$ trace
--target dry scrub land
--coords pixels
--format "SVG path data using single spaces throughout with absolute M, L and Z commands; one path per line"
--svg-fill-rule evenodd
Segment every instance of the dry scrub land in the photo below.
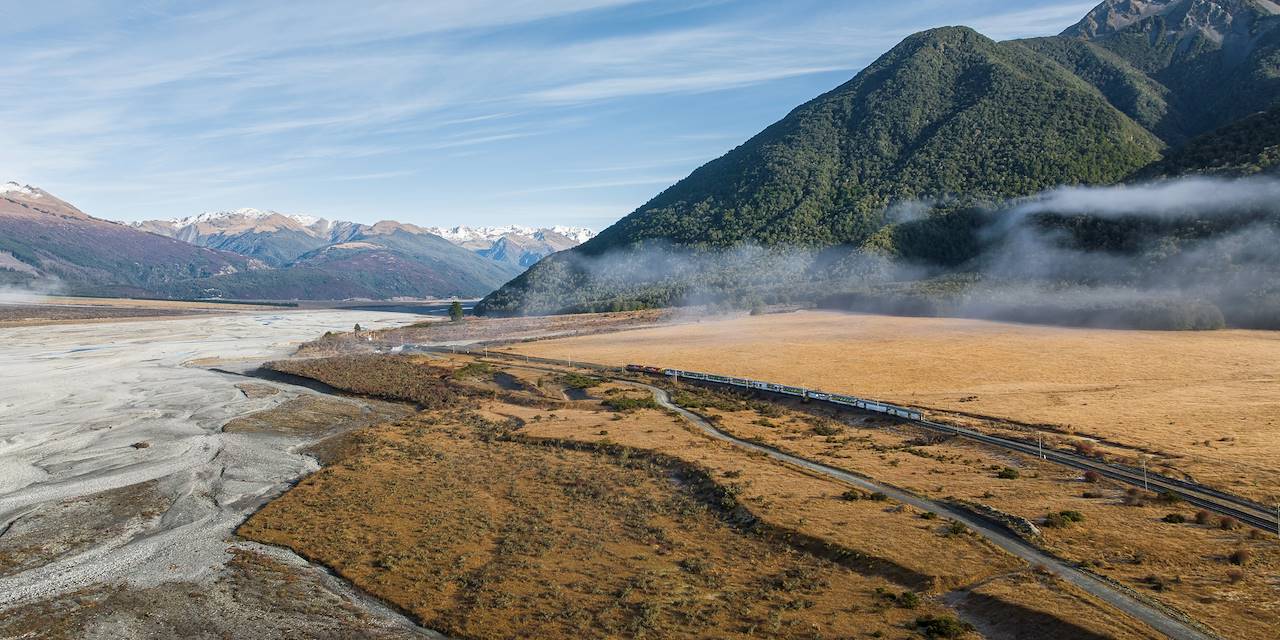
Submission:
M 413 614 L 425 625 L 458 638 L 572 637 L 947 637 L 944 620 L 965 620 L 987 637 L 1009 637 L 1012 629 L 1034 629 L 1037 638 L 1151 638 L 1151 632 L 1107 607 L 1002 553 L 962 527 L 707 438 L 679 418 L 655 409 L 647 392 L 575 375 L 455 358 L 366 356 L 287 362 L 276 367 L 369 395 L 376 385 L 428 409 L 410 418 L 357 432 L 330 446 L 330 464 L 254 515 L 238 532 L 254 540 L 285 546 L 330 567 L 359 587 Z
M 619 333 L 524 343 L 509 347 L 515 353 L 616 365 L 638 363 L 728 374 L 854 394 L 932 409 L 932 417 L 994 430 L 1037 428 L 1060 436 L 1056 442 L 1065 447 L 1084 437 L 1096 440 L 1117 459 L 1136 461 L 1140 455 L 1151 454 L 1153 467 L 1270 503 L 1280 494 L 1280 332 L 1229 331 L 1207 332 L 1145 332 L 1054 328 L 958 319 L 908 318 L 816 312 L 801 312 L 690 323 Z
M 549 337 L 587 335 L 649 327 L 658 323 L 674 320 L 674 312 L 662 310 L 588 314 L 567 316 L 520 317 L 508 318 L 468 318 L 466 322 L 458 323 L 449 322 L 441 318 L 428 320 L 404 327 L 364 333 L 358 336 L 350 332 L 326 334 L 323 338 L 305 344 L 298 352 L 298 356 L 311 357 L 370 351 L 376 348 L 386 349 L 408 344 L 426 343 L 443 344 L 465 344 L 495 340 L 512 341 L 541 339 Z
M 10 302 L 0 301 L 0 328 L 8 327 L 76 323 L 92 321 L 113 321 L 141 319 L 173 318 L 200 314 L 252 310 L 266 310 L 271 308 L 253 305 L 206 303 L 178 301 L 61 297 L 40 297 L 38 302 Z
M 934 499 L 985 506 L 1034 523 L 1041 534 L 1028 537 L 1041 547 L 1188 614 L 1230 638 L 1269 638 L 1280 625 L 1280 549 L 1275 535 L 1231 525 L 1224 529 L 1220 517 L 1204 515 L 1201 523 L 1194 508 L 1029 457 L 988 448 L 963 440 L 942 438 L 936 434 L 878 416 L 791 401 L 763 403 L 741 394 L 681 385 L 673 390 L 673 399 L 683 406 L 695 408 L 726 432 L 869 477 Z

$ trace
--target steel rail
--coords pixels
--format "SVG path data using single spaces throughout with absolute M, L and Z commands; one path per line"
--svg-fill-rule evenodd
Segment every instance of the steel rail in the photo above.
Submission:
M 1154 487 L 1169 493 L 1187 503 L 1234 519 L 1241 523 L 1272 533 L 1280 532 L 1280 517 L 1265 506 L 1211 487 L 1150 472 L 1146 473 L 1121 465 L 1111 464 L 1054 449 L 1042 449 L 1034 443 L 985 434 L 971 429 L 943 424 L 924 419 L 923 411 L 904 408 L 894 404 L 865 398 L 855 398 L 863 402 L 900 411 L 905 409 L 922 416 L 918 419 L 908 418 L 894 412 L 856 407 L 844 402 L 831 402 L 831 396 L 850 397 L 844 394 L 837 394 L 729 376 L 671 369 L 647 368 L 636 372 L 658 375 L 655 371 L 697 374 L 698 377 L 680 376 L 699 382 L 726 387 L 779 393 L 845 409 L 863 410 L 892 416 L 901 421 L 929 430 L 1037 457 L 1062 465 L 1087 471 L 1093 471 L 1105 477 L 1132 486 L 1149 490 Z M 476 354 L 605 372 L 625 372 L 628 368 L 586 362 L 527 356 L 467 347 L 428 347 L 414 345 L 415 350 Z M 796 389 L 804 395 L 774 391 L 767 387 Z M 710 375 L 724 380 L 745 382 L 740 384 L 709 379 Z

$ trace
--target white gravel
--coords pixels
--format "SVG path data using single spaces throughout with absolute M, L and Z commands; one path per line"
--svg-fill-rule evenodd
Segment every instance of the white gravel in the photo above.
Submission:
M 0 330 L 0 527 L 43 503 L 79 497 L 155 479 L 172 505 L 153 523 L 99 541 L 97 546 L 44 566 L 0 579 L 0 607 L 35 598 L 52 596 L 97 583 L 118 581 L 142 588 L 173 580 L 197 581 L 211 577 L 227 560 L 232 531 L 261 501 L 316 467 L 313 459 L 296 452 L 305 442 L 288 438 L 223 434 L 220 427 L 233 417 L 273 406 L 306 391 L 293 390 L 266 398 L 249 399 L 234 386 L 239 380 L 190 364 L 192 360 L 221 359 L 223 369 L 245 368 L 290 354 L 299 342 L 314 338 L 328 330 L 348 330 L 357 323 L 370 328 L 385 328 L 415 321 L 411 315 L 352 311 L 303 311 L 154 321 L 41 326 Z M 130 446 L 141 441 L 151 446 L 137 449 Z

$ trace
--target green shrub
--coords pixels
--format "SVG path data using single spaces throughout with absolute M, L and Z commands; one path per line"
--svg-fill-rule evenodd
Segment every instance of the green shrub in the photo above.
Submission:
M 603 401 L 602 404 L 606 407 L 614 411 L 621 412 L 629 412 L 644 409 L 657 409 L 658 405 L 654 399 L 648 396 L 640 397 L 614 396 Z
M 916 609 L 921 603 L 921 598 L 917 593 L 910 591 L 905 591 L 898 597 L 897 602 L 900 607 L 907 609 Z
M 1162 518 L 1163 522 L 1174 524 L 1181 524 L 1186 522 L 1186 517 L 1181 514 L 1176 513 L 1172 513 L 1167 515 Z
M 1072 523 L 1080 522 L 1084 520 L 1084 516 L 1079 511 L 1065 510 L 1056 513 L 1052 513 L 1047 516 L 1044 521 L 1044 526 L 1052 528 L 1063 528 Z
M 602 384 L 604 380 L 596 377 L 574 372 L 570 372 L 560 376 L 556 379 L 563 386 L 574 389 L 588 389 Z
M 950 616 L 940 616 L 927 615 L 918 617 L 915 621 L 915 628 L 927 638 L 946 639 L 953 639 L 960 638 L 974 629 L 972 625 Z
M 830 423 L 822 423 L 814 427 L 814 431 L 817 435 L 824 436 L 834 436 L 839 434 L 843 431 L 840 426 Z
M 1003 467 L 996 475 L 997 478 L 1010 480 L 1020 478 L 1020 473 L 1017 469 L 1010 467 Z
M 486 363 L 476 362 L 471 362 L 456 370 L 453 375 L 456 379 L 474 378 L 488 376 L 494 374 L 494 368 L 490 365 Z

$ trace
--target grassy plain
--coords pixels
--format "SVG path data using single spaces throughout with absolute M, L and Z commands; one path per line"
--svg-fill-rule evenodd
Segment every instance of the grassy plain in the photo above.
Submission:
M 727 432 L 870 477 L 936 499 L 980 504 L 1035 523 L 1041 530 L 1037 545 L 1186 613 L 1231 638 L 1268 638 L 1271 630 L 1280 626 L 1280 583 L 1274 578 L 1280 566 L 1280 549 L 1275 536 L 1241 528 L 1223 529 L 1217 516 L 1198 524 L 1196 509 L 1103 481 L 1089 482 L 1079 472 L 1025 456 L 1010 454 L 961 440 L 941 438 L 923 430 L 881 418 L 788 401 L 780 405 L 751 401 L 742 396 L 681 385 L 673 397 L 682 404 L 695 407 Z M 1050 520 L 1050 514 L 1077 513 L 1078 521 Z M 1182 517 L 1182 522 L 1165 521 L 1170 515 Z
M 1174 475 L 1180 474 L 1263 501 L 1280 498 L 1280 467 L 1275 454 L 1280 442 L 1280 332 L 1236 331 L 1196 332 L 1147 332 L 1056 328 L 959 319 L 912 318 L 818 312 L 801 312 L 685 323 L 632 331 L 514 344 L 508 349 L 516 353 L 610 364 L 640 363 L 722 373 L 854 394 L 932 409 L 935 417 L 995 430 L 1036 428 L 1057 436 L 1055 442 L 1065 447 L 1082 438 L 1093 439 L 1117 458 L 1135 461 L 1142 455 L 1152 455 L 1152 466 Z
M 980 629 L 1035 628 L 1040 638 L 1149 638 L 1152 633 L 1094 600 L 998 551 L 980 538 L 905 506 L 860 493 L 851 501 L 848 486 L 709 439 L 678 418 L 644 404 L 645 393 L 613 383 L 594 384 L 577 376 L 496 364 L 479 367 L 465 358 L 400 357 L 389 367 L 405 376 L 414 364 L 426 386 L 400 385 L 433 410 L 347 436 L 328 466 L 254 515 L 238 532 L 254 540 L 287 546 L 310 559 L 324 563 L 362 588 L 411 612 L 427 625 L 461 638 L 549 637 L 920 637 L 917 617 L 962 615 Z M 371 380 L 390 357 L 311 361 L 308 371 L 332 384 Z M 437 383 L 463 387 L 433 404 L 418 396 Z M 323 374 L 325 361 L 338 370 Z

